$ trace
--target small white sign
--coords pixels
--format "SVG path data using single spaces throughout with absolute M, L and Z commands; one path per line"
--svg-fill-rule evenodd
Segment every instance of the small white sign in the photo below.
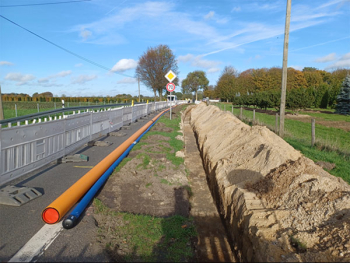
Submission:
M 166 86 L 167 91 L 172 92 L 175 90 L 175 84 L 171 83 L 168 83 Z

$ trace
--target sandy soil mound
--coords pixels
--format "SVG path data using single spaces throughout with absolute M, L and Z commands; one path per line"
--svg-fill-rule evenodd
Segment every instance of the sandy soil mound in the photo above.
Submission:
M 278 136 L 265 127 L 257 126 L 251 127 L 245 124 L 228 112 L 223 112 L 215 106 L 208 106 L 201 104 L 194 108 L 189 108 L 183 115 L 190 114 L 192 127 L 197 137 L 207 175 L 210 188 L 227 227 L 235 242 L 234 246 L 241 261 L 350 261 L 349 231 L 350 207 L 349 197 L 350 187 L 346 182 L 329 174 L 311 160 L 306 158 Z

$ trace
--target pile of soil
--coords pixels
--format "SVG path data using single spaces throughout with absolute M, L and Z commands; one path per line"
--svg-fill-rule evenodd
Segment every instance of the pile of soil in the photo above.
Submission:
M 241 258 L 250 261 L 286 261 L 290 260 L 311 261 L 335 261 L 350 262 L 350 187 L 344 180 L 331 175 L 292 147 L 281 138 L 265 127 L 257 126 L 251 127 L 243 123 L 229 112 L 224 112 L 214 106 L 199 105 L 189 110 L 184 114 L 190 114 L 191 124 L 197 136 L 198 143 L 203 159 L 210 188 L 228 228 L 242 254 Z
M 330 175 L 320 167 L 316 166 L 313 161 L 305 157 L 301 157 L 296 161 L 289 161 L 271 172 L 263 179 L 248 188 L 257 193 L 257 196 L 262 199 L 264 206 L 268 209 L 274 210 L 280 226 L 279 234 L 285 232 L 291 237 L 290 241 L 300 255 L 303 261 L 325 261 L 350 262 L 350 198 L 349 185 L 341 179 Z

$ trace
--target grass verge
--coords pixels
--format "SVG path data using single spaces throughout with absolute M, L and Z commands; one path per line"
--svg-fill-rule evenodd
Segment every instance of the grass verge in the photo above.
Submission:
M 108 231 L 115 237 L 106 243 L 106 250 L 110 253 L 115 254 L 121 246 L 120 241 L 132 249 L 127 252 L 122 258 L 127 262 L 183 262 L 190 261 L 194 257 L 191 245 L 191 239 L 197 235 L 192 218 L 187 218 L 177 215 L 167 218 L 163 218 L 145 215 L 138 215 L 120 212 L 114 212 L 104 205 L 99 199 L 95 198 L 94 201 L 95 213 L 98 214 L 108 215 L 109 220 Z M 106 237 L 102 235 L 100 238 L 105 239 Z

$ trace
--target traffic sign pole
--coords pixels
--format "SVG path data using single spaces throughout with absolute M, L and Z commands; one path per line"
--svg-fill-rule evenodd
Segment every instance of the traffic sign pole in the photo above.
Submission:
M 171 100 L 172 96 L 171 98 L 172 92 L 170 92 L 170 121 L 172 118 L 172 102 Z
M 177 77 L 175 73 L 171 70 L 169 70 L 169 71 L 165 76 L 165 77 L 170 83 L 169 82 L 166 86 L 166 88 L 170 93 L 170 121 L 172 117 L 172 93 L 175 89 L 175 85 L 171 82 Z

